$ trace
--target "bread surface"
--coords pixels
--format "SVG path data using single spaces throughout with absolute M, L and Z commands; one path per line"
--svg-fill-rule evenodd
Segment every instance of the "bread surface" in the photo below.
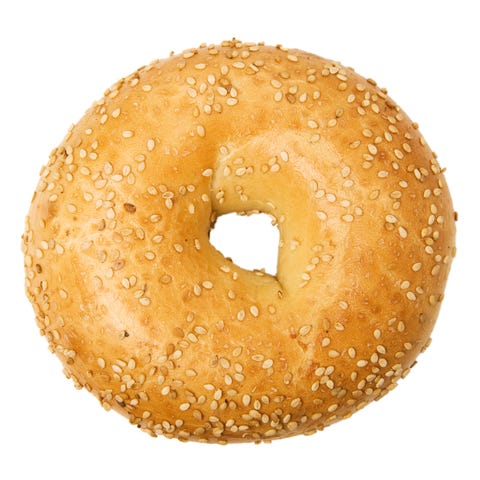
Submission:
M 337 63 L 306 52 L 233 40 L 214 46 L 203 46 L 152 63 L 113 85 L 71 130 L 43 169 L 28 216 L 24 242 L 27 293 L 33 305 L 40 330 L 63 363 L 66 375 L 95 395 L 106 409 L 117 410 L 150 434 L 218 443 L 260 441 L 313 432 L 344 418 L 393 389 L 429 343 L 454 253 L 454 210 L 441 168 L 416 126 L 377 83 Z M 230 212 L 269 213 L 280 231 L 277 276 L 241 269 L 224 256 L 209 243 L 209 232 L 217 216 Z

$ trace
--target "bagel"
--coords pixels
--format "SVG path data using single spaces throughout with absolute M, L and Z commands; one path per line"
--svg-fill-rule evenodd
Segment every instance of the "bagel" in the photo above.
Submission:
M 98 398 L 105 409 L 114 409 L 149 434 L 206 442 L 258 442 L 318 431 L 350 415 L 393 389 L 427 346 L 438 314 L 455 248 L 455 215 L 443 172 L 417 127 L 381 87 L 338 63 L 303 51 L 233 40 L 217 45 L 205 45 L 154 62 L 114 84 L 70 130 L 43 169 L 30 208 L 23 237 L 27 294 L 34 308 L 39 329 L 62 362 L 66 376 Z M 208 235 L 217 217 L 230 212 L 270 214 L 280 232 L 277 275 L 241 269 L 211 245 Z

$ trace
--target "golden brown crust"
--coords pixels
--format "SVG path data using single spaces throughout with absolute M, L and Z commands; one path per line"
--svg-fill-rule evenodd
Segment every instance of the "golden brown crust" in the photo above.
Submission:
M 71 130 L 43 170 L 28 216 L 24 242 L 27 293 L 35 308 L 39 328 L 65 366 L 66 375 L 98 397 L 105 408 L 117 410 L 151 434 L 210 442 L 258 441 L 317 431 L 349 415 L 393 388 L 427 346 L 443 294 L 454 249 L 454 213 L 445 180 L 433 154 L 410 119 L 375 83 L 332 61 L 301 51 L 233 41 L 193 50 L 152 63 L 112 86 Z M 216 216 L 232 211 L 265 212 L 275 217 L 281 236 L 277 277 L 244 270 L 224 258 L 208 241 L 209 229 Z

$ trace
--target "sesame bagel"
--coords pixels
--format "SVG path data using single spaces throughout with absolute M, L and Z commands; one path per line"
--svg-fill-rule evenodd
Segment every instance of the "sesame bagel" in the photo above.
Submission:
M 348 416 L 393 389 L 429 344 L 454 252 L 454 211 L 442 171 L 417 127 L 377 83 L 337 63 L 302 51 L 234 41 L 190 50 L 153 63 L 114 84 L 70 131 L 44 168 L 32 201 L 23 238 L 27 290 L 41 332 L 75 384 L 93 393 L 107 410 L 114 409 L 149 434 L 216 443 L 262 441 L 314 432 Z M 277 275 L 242 269 L 212 247 L 208 233 L 218 216 L 231 212 L 270 214 L 280 232 Z

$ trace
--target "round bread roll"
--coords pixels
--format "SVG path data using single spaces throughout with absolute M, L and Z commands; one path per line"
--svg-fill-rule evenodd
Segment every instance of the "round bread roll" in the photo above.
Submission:
M 71 130 L 43 169 L 26 222 L 24 244 L 27 294 L 33 305 L 40 331 L 64 366 L 67 377 L 96 396 L 106 410 L 115 409 L 149 434 L 208 442 L 256 442 L 314 432 L 346 417 L 392 390 L 429 344 L 454 253 L 455 215 L 442 171 L 416 126 L 377 83 L 335 62 L 298 50 L 234 41 L 202 46 L 145 66 L 112 86 Z M 280 232 L 277 276 L 241 269 L 211 245 L 208 235 L 217 217 L 230 212 L 269 213 Z

